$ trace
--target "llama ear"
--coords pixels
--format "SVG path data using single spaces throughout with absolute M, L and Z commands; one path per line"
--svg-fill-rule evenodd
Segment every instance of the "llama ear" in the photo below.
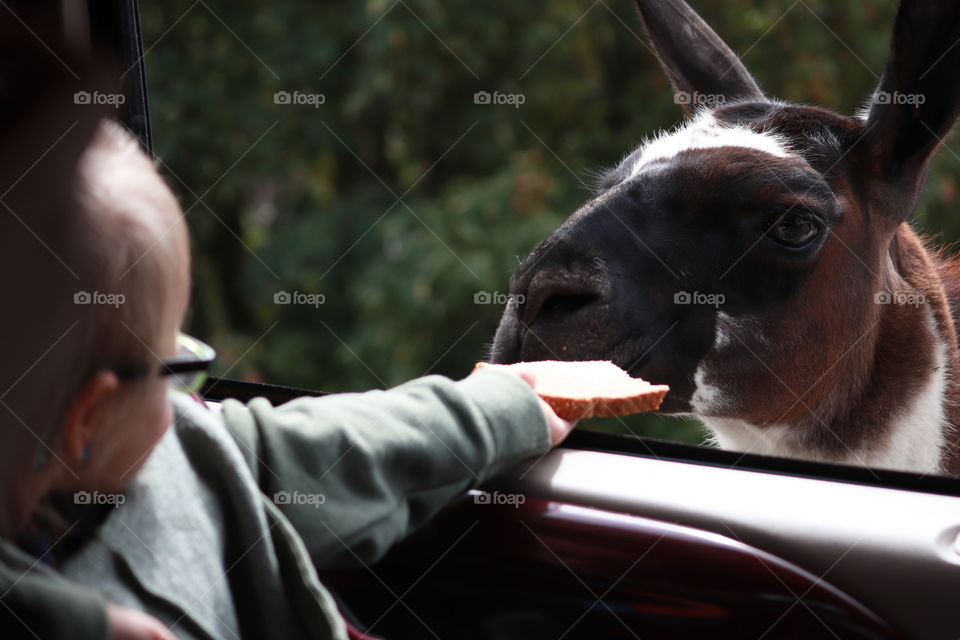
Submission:
M 876 176 L 900 195 L 895 209 L 901 220 L 908 217 L 923 186 L 929 162 L 942 140 L 951 130 L 960 114 L 960 83 L 957 79 L 957 70 L 960 65 L 960 4 L 954 0 L 903 0 L 899 7 L 893 32 L 890 56 L 877 89 L 873 95 L 864 127 L 864 135 L 856 143 L 855 154 L 873 167 Z
M 764 96 L 751 76 L 736 54 L 728 47 L 702 18 L 682 0 L 636 0 L 641 19 L 656 55 L 673 85 L 677 102 L 682 105 L 685 112 L 690 116 L 700 105 L 713 106 L 737 99 L 764 100 Z

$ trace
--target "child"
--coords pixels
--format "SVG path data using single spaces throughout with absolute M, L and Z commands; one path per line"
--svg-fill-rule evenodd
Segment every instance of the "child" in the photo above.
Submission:
M 168 393 L 168 381 L 185 384 L 210 363 L 202 345 L 178 333 L 189 301 L 189 238 L 178 203 L 136 143 L 114 124 L 104 124 L 80 162 L 76 192 L 80 203 L 75 245 L 81 253 L 83 290 L 98 296 L 74 308 L 76 327 L 63 338 L 64 400 L 49 407 L 55 421 L 29 453 L 33 462 L 20 481 L 23 496 L 36 496 L 15 510 L 23 547 L 34 545 L 61 574 L 95 589 L 110 602 L 146 611 L 182 637 L 347 637 L 334 603 L 317 579 L 316 568 L 341 569 L 373 562 L 453 498 L 515 462 L 544 453 L 573 429 L 533 393 L 522 365 L 488 368 L 458 382 L 437 376 L 418 379 L 391 390 L 300 399 L 275 408 L 262 398 L 245 405 L 228 399 L 216 415 L 185 394 Z

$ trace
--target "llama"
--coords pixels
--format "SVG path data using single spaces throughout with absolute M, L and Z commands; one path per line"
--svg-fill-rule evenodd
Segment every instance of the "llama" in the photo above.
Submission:
M 923 186 L 929 162 L 960 113 L 960 2 L 903 0 L 896 17 L 889 60 L 878 86 L 863 111 L 851 118 L 814 106 L 790 104 L 765 97 L 740 60 L 683 0 L 637 0 L 643 26 L 688 118 L 682 126 L 646 142 L 604 175 L 597 192 L 531 252 L 510 277 L 511 292 L 490 353 L 494 362 L 609 359 L 641 378 L 671 386 L 660 412 L 698 417 L 724 449 L 927 473 L 960 473 L 960 384 L 956 323 L 960 310 L 960 263 L 948 260 L 917 235 L 907 222 Z

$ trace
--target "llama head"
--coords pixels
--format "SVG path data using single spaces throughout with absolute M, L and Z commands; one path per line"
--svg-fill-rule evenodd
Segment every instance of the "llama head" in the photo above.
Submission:
M 491 353 L 494 361 L 610 359 L 637 376 L 672 386 L 661 412 L 739 419 L 760 426 L 835 418 L 849 407 L 844 394 L 863 392 L 868 385 L 895 383 L 876 379 L 878 348 L 889 351 L 896 366 L 896 350 L 927 349 L 929 357 L 904 361 L 903 367 L 935 366 L 935 345 L 925 345 L 915 329 L 896 330 L 931 322 L 929 300 L 905 297 L 910 291 L 901 274 L 932 269 L 926 256 L 905 265 L 901 227 L 916 203 L 929 161 L 960 113 L 960 85 L 954 71 L 960 64 L 960 6 L 950 2 L 904 2 L 897 15 L 889 62 L 864 112 L 852 118 L 817 107 L 785 103 L 764 96 L 740 60 L 696 13 L 680 0 L 638 0 L 642 23 L 687 115 L 685 123 L 642 144 L 603 177 L 593 198 L 576 210 L 521 263 L 511 277 L 511 298 L 499 325 Z

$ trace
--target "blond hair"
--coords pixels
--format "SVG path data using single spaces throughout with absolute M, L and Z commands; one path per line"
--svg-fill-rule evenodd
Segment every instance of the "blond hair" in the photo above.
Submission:
M 78 163 L 73 189 L 73 245 L 78 277 L 76 296 L 87 296 L 75 301 L 71 313 L 75 324 L 63 339 L 60 347 L 46 356 L 57 359 L 61 373 L 46 394 L 37 395 L 31 413 L 35 433 L 42 434 L 34 459 L 36 465 L 46 461 L 71 400 L 97 371 L 128 364 L 155 363 L 164 310 L 171 302 L 175 286 L 189 287 L 189 282 L 175 283 L 172 278 L 188 278 L 189 252 L 180 249 L 187 246 L 186 229 L 178 202 L 137 140 L 115 122 L 103 121 Z
M 186 228 L 178 202 L 137 140 L 114 122 L 104 121 L 80 162 L 75 190 L 82 225 L 89 228 L 87 254 L 93 269 L 91 286 L 105 292 L 124 296 L 120 305 L 93 305 L 99 320 L 93 325 L 94 335 L 86 355 L 87 361 L 86 374 L 126 360 L 149 357 L 158 344 L 162 314 L 158 312 L 169 304 L 176 285 L 170 278 L 188 274 L 189 253 L 180 250 L 188 245 Z

